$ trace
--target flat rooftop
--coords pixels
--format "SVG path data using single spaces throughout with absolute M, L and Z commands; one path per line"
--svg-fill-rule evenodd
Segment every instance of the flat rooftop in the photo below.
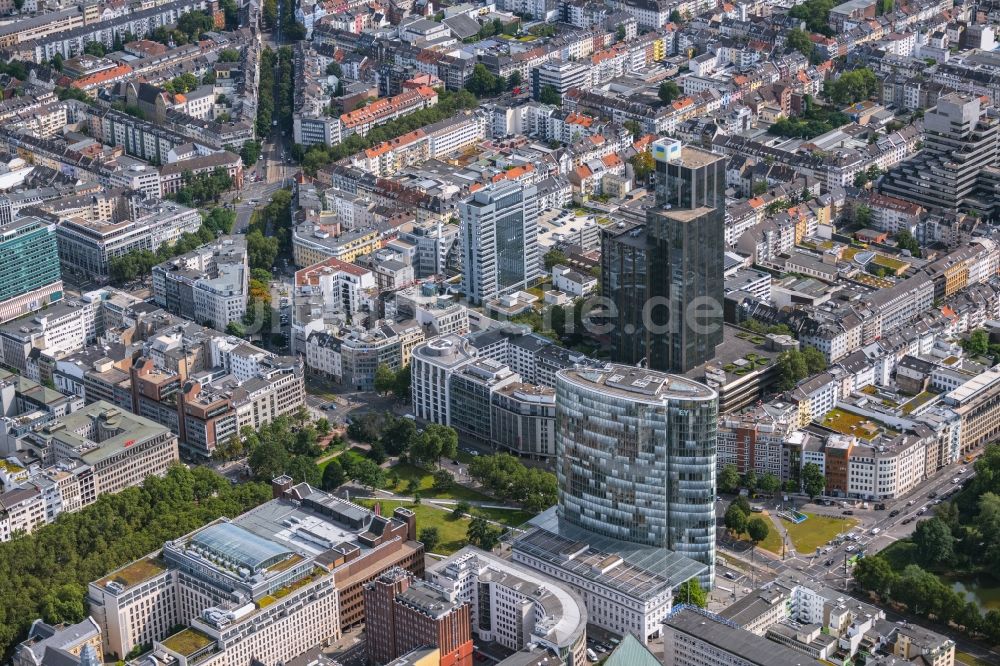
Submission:
M 680 606 L 665 619 L 665 624 L 672 629 L 716 648 L 738 656 L 745 662 L 759 666 L 817 666 L 823 663 L 806 654 L 760 637 L 708 612 L 693 609 L 686 606 Z
M 560 379 L 584 389 L 618 396 L 649 403 L 661 403 L 668 399 L 701 400 L 717 399 L 717 393 L 710 388 L 688 377 L 617 364 L 608 364 L 602 367 L 591 369 L 561 369 L 557 374 Z
M 511 541 L 513 551 L 526 554 L 637 599 L 648 600 L 704 572 L 707 565 L 666 549 L 644 546 L 594 534 L 558 518 L 556 506 L 533 518 L 525 527 L 527 529 Z

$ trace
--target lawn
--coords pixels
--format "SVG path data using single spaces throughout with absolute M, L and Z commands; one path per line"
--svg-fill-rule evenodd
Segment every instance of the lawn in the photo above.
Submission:
M 388 469 L 388 474 L 395 474 L 399 481 L 394 485 L 385 489 L 398 494 L 411 493 L 410 484 L 412 481 L 418 485 L 418 490 L 423 498 L 450 499 L 476 501 L 493 501 L 491 497 L 457 484 L 445 491 L 438 491 L 433 488 L 433 476 L 431 472 L 413 465 L 400 463 Z
M 857 525 L 857 521 L 853 519 L 845 519 L 810 513 L 806 513 L 808 519 L 797 525 L 785 520 L 784 525 L 788 533 L 790 540 L 799 554 L 804 555 L 810 555 L 814 553 L 817 547 L 824 546 L 839 533 L 847 533 Z
M 936 397 L 936 394 L 928 392 L 923 392 L 918 395 L 907 402 L 902 407 L 902 414 L 907 415 Z
M 777 555 L 781 555 L 782 551 L 782 538 L 776 527 L 768 520 L 768 525 L 769 529 L 767 537 L 763 541 L 758 544 L 758 547 L 765 549 Z
M 449 555 L 466 545 L 466 537 L 470 518 L 451 519 L 451 513 L 425 504 L 416 505 L 410 502 L 379 500 L 383 515 L 391 515 L 394 509 L 400 506 L 408 508 L 416 513 L 417 532 L 427 527 L 436 527 L 439 533 L 440 543 L 434 551 L 439 554 Z M 371 509 L 376 501 L 369 499 L 356 499 L 357 503 Z
M 474 507 L 469 511 L 474 515 L 478 515 L 490 520 L 512 527 L 520 527 L 535 515 L 526 511 L 514 509 L 503 509 Z

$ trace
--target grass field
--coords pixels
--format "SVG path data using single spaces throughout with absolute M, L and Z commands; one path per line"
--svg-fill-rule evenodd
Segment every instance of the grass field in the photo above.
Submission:
M 466 543 L 466 537 L 470 519 L 466 518 L 453 519 L 450 513 L 424 504 L 416 505 L 410 502 L 379 500 L 383 515 L 390 515 L 396 507 L 403 506 L 412 510 L 416 514 L 417 532 L 427 527 L 436 527 L 439 533 L 440 543 L 433 552 L 440 554 L 449 555 L 463 547 Z M 357 503 L 370 508 L 374 507 L 375 501 L 370 499 L 356 499 Z
M 773 553 L 780 555 L 782 550 L 782 538 L 778 530 L 768 518 L 765 518 L 769 528 L 768 536 L 765 540 L 758 544 L 758 547 L 765 549 Z
M 412 492 L 410 488 L 411 482 L 416 483 L 422 498 L 451 499 L 477 501 L 491 501 L 492 498 L 476 491 L 457 484 L 445 491 L 440 491 L 433 489 L 433 477 L 432 473 L 424 469 L 408 464 L 398 464 L 388 469 L 388 474 L 395 474 L 399 481 L 393 486 L 385 489 L 398 494 Z
M 848 532 L 858 524 L 856 520 L 806 513 L 809 519 L 797 525 L 785 520 L 784 525 L 788 533 L 789 537 L 797 552 L 803 555 L 809 555 L 814 553 L 816 548 L 825 545 L 838 534 Z
M 355 462 L 365 458 L 364 452 L 362 449 L 352 448 L 345 451 L 338 456 L 337 457 L 342 464 L 348 458 L 352 458 Z M 331 458 L 317 464 L 320 467 L 321 473 L 333 458 Z
M 519 527 L 535 515 L 526 511 L 511 509 L 500 509 L 473 507 L 470 512 L 474 515 L 478 515 L 493 521 L 512 527 Z

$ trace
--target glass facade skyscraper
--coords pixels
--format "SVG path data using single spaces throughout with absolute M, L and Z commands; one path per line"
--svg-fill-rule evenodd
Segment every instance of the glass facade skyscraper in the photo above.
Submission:
M 529 287 L 541 276 L 538 259 L 537 232 L 538 203 L 536 186 L 504 181 L 475 193 L 471 198 L 459 204 L 463 258 L 463 289 L 466 296 L 472 303 L 479 304 L 486 300 Z
M 725 176 L 725 157 L 682 145 L 678 141 L 662 139 L 652 144 L 656 176 L 656 207 L 647 212 L 646 224 L 620 225 L 602 230 L 602 295 L 615 305 L 616 312 L 611 333 L 612 359 L 624 363 L 644 363 L 652 369 L 684 373 L 713 358 L 723 336 Z
M 6 321 L 27 314 L 63 297 L 63 289 L 55 230 L 55 225 L 35 217 L 22 217 L 0 227 L 0 321 Z
M 559 511 L 564 519 L 596 534 L 647 546 L 663 547 L 709 566 L 705 583 L 710 584 L 714 576 L 715 545 L 716 432 L 718 413 L 718 394 L 703 384 L 678 376 L 627 366 L 609 365 L 602 369 L 568 369 L 557 372 L 556 392 L 557 410 L 556 452 L 559 489 Z

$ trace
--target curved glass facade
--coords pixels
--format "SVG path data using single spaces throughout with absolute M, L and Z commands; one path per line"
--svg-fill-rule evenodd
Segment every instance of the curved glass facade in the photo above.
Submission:
M 704 385 L 682 377 L 632 367 L 611 365 L 603 370 L 564 370 L 557 373 L 557 468 L 560 512 L 566 520 L 598 534 L 649 546 L 662 546 L 709 566 L 709 582 L 714 578 L 717 394 Z

